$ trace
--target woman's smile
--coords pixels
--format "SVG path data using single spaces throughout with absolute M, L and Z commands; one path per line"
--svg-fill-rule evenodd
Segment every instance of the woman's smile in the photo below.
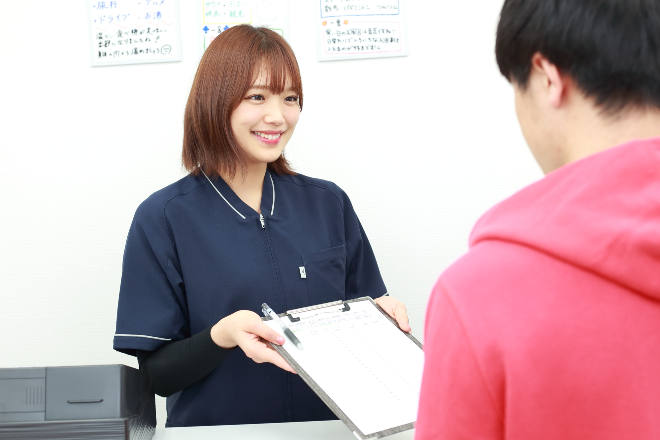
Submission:
M 282 135 L 285 131 L 278 131 L 267 130 L 263 131 L 252 131 L 251 133 L 261 141 L 269 145 L 277 145 L 281 139 Z

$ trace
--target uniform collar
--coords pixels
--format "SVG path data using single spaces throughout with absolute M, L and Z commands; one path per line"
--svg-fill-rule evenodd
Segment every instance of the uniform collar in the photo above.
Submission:
M 258 217 L 259 215 L 255 210 L 243 202 L 220 176 L 211 179 L 202 171 L 203 176 L 211 185 L 220 198 L 219 200 L 225 204 L 243 219 Z M 273 216 L 275 211 L 275 201 L 276 195 L 274 182 L 270 171 L 266 170 L 262 189 L 261 208 L 262 215 L 267 216 Z

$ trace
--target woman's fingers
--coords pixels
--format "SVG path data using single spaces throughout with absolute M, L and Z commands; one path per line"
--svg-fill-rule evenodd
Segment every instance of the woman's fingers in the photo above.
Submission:
M 409 324 L 409 320 L 407 312 L 407 308 L 402 303 L 397 301 L 394 311 L 394 317 L 402 330 L 406 332 L 410 332 L 411 328 Z
M 264 323 L 261 319 L 257 317 L 257 320 L 250 323 L 250 325 L 247 331 L 258 336 L 267 341 L 281 345 L 285 344 L 285 339 L 281 335 L 271 328 Z
M 385 296 L 378 298 L 374 301 L 393 318 L 397 321 L 397 323 L 402 330 L 406 332 L 410 332 L 411 328 L 409 324 L 409 320 L 406 307 L 400 302 L 394 298 L 390 296 Z
M 282 356 L 270 347 L 263 346 L 265 347 L 258 349 L 259 350 L 258 354 L 262 362 L 268 362 L 273 364 L 283 369 L 292 373 L 296 374 L 295 370 L 286 362 Z
M 284 344 L 285 340 L 281 335 L 265 324 L 259 318 L 259 322 L 255 322 L 251 332 L 266 341 L 266 343 L 259 341 L 261 345 L 256 345 L 255 352 L 255 356 L 253 359 L 257 362 L 269 362 L 285 370 L 295 374 L 295 370 L 283 359 L 281 355 L 274 350 L 267 342 L 271 342 L 280 345 Z
M 236 327 L 233 333 L 237 344 L 245 353 L 250 358 L 258 363 L 269 362 L 285 370 L 295 374 L 293 368 L 267 343 L 270 342 L 280 345 L 284 344 L 285 340 L 281 335 L 264 323 L 256 313 L 249 311 L 239 311 L 234 314 L 234 322 Z
M 296 374 L 293 369 L 267 342 L 262 340 L 254 334 L 246 334 L 246 338 L 238 343 L 241 348 L 249 358 L 258 363 L 269 362 L 285 370 Z

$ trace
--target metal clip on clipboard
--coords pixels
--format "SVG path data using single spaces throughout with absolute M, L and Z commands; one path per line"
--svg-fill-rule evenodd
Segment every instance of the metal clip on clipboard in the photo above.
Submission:
M 303 319 L 313 317 L 323 313 L 333 313 L 341 311 L 342 312 L 350 311 L 350 307 L 347 301 L 338 300 L 333 302 L 312 306 L 291 310 L 286 312 L 286 315 L 291 322 L 297 322 Z

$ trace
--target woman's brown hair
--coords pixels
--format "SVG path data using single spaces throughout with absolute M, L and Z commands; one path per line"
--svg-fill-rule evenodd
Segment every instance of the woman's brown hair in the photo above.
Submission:
M 301 111 L 303 102 L 302 83 L 299 68 L 293 51 L 283 37 L 269 29 L 247 25 L 238 25 L 224 31 L 214 39 L 205 52 L 200 62 L 185 109 L 182 159 L 183 167 L 195 176 L 202 171 L 210 176 L 224 175 L 233 179 L 239 168 L 245 176 L 247 165 L 243 151 L 236 141 L 230 122 L 231 115 L 252 85 L 255 78 L 262 70 L 267 78 L 270 91 L 276 94 L 284 93 L 288 80 L 297 95 Z M 268 170 L 281 175 L 295 175 L 283 154 L 275 161 L 268 164 Z

